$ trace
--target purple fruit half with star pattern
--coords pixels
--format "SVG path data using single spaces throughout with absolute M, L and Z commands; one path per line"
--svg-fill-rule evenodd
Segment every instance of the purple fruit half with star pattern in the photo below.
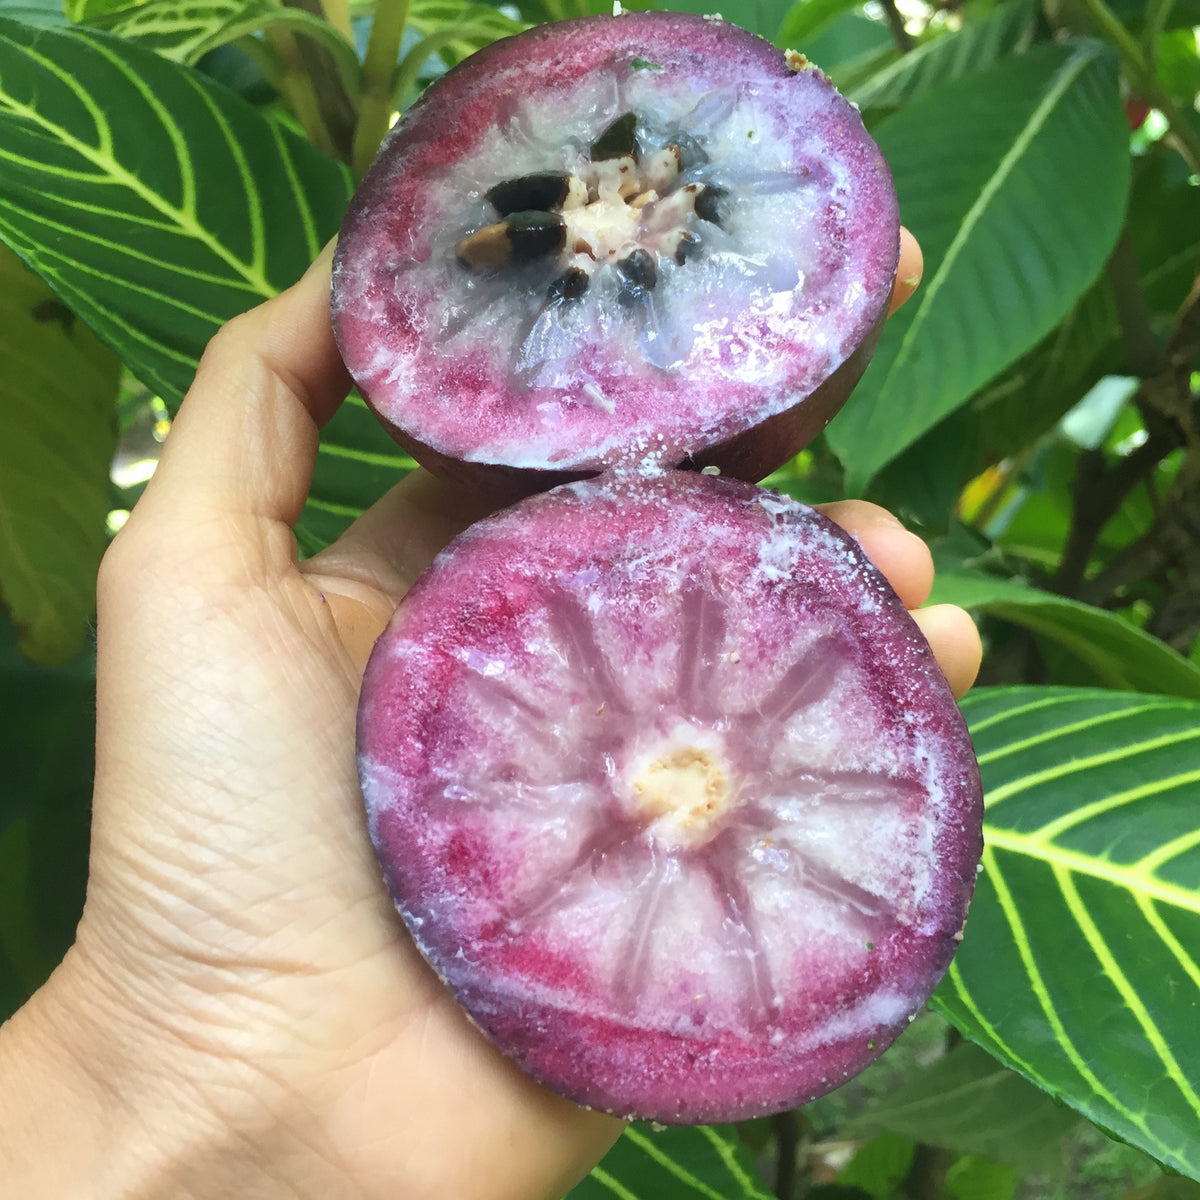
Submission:
M 578 1103 L 667 1123 L 733 1121 L 789 1108 L 829 1091 L 875 1059 L 920 1009 L 948 966 L 963 926 L 981 852 L 982 794 L 965 725 L 927 644 L 898 598 L 853 539 L 813 510 L 744 483 L 672 471 L 655 477 L 630 473 L 565 485 L 480 522 L 453 542 L 407 596 L 369 661 L 359 714 L 359 765 L 373 838 L 399 911 L 423 953 L 481 1029 L 532 1076 Z
M 717 18 L 648 12 L 557 22 L 490 45 L 432 84 L 393 130 L 355 197 L 341 233 L 334 267 L 333 322 L 345 361 L 370 405 L 401 444 L 433 470 L 514 494 L 637 463 L 714 465 L 743 479 L 761 479 L 825 427 L 866 367 L 892 291 L 899 248 L 898 210 L 889 170 L 854 109 L 808 62 Z

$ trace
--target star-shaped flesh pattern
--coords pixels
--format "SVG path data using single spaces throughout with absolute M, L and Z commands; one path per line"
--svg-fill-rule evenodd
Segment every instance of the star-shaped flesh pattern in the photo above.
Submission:
M 419 946 L 480 1027 L 535 1078 L 589 1106 L 669 1123 L 736 1120 L 793 1106 L 832 1089 L 876 1057 L 920 1008 L 947 966 L 963 924 L 980 851 L 981 794 L 969 736 L 926 644 L 894 593 L 850 538 L 813 511 L 746 484 L 673 473 L 576 483 L 518 505 L 463 534 L 415 587 L 377 647 L 366 676 L 360 719 L 360 767 L 374 839 L 399 909 Z

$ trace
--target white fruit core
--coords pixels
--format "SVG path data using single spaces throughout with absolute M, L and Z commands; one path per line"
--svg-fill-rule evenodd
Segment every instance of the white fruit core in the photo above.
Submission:
M 729 770 L 719 742 L 712 734 L 682 724 L 672 735 L 634 759 L 628 769 L 628 793 L 632 801 L 632 811 L 647 821 L 647 835 L 667 848 L 695 847 L 709 840 L 721 827 L 723 818 L 736 803 Z

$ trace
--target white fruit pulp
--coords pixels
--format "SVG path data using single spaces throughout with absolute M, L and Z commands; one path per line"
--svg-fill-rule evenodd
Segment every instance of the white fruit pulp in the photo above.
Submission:
M 420 308 L 407 313 L 426 345 L 451 364 L 482 355 L 516 392 L 538 392 L 538 429 L 522 428 L 503 454 L 516 465 L 544 463 L 562 414 L 587 403 L 606 414 L 614 412 L 608 383 L 615 361 L 634 377 L 710 360 L 712 372 L 734 371 L 740 383 L 769 386 L 795 366 L 780 361 L 760 331 L 775 328 L 792 343 L 797 308 L 813 312 L 809 371 L 814 381 L 825 377 L 847 352 L 832 328 L 824 332 L 819 314 L 837 308 L 840 331 L 858 330 L 870 298 L 843 250 L 856 221 L 848 166 L 827 159 L 819 138 L 798 158 L 795 129 L 784 121 L 789 106 L 774 95 L 790 81 L 778 80 L 696 94 L 688 79 L 673 88 L 636 70 L 622 79 L 603 76 L 581 85 L 594 93 L 571 100 L 578 124 L 564 130 L 559 112 L 545 102 L 516 100 L 512 119 L 481 139 L 477 151 L 428 181 L 427 205 L 443 222 L 425 251 L 395 263 L 397 293 L 423 297 Z M 625 112 L 635 112 L 647 180 L 663 150 L 681 138 L 700 147 L 699 160 L 670 183 L 666 194 L 632 214 L 622 200 L 618 220 L 607 206 L 590 221 L 596 245 L 576 263 L 592 270 L 598 257 L 614 262 L 639 245 L 656 253 L 658 279 L 633 310 L 617 301 L 623 281 L 615 267 L 595 271 L 586 294 L 571 303 L 547 304 L 546 285 L 573 261 L 473 273 L 454 253 L 464 238 L 498 219 L 483 195 L 492 185 L 527 174 L 557 170 L 583 179 L 596 172 L 588 158 L 591 139 Z M 726 194 L 722 227 L 678 212 L 682 190 L 691 184 L 720 187 Z M 698 252 L 681 264 L 673 256 L 682 227 L 700 237 Z M 382 367 L 376 391 L 401 384 L 388 371 L 408 372 L 403 360 Z M 365 364 L 364 378 L 376 375 L 374 364 Z M 447 393 L 446 404 L 462 404 Z

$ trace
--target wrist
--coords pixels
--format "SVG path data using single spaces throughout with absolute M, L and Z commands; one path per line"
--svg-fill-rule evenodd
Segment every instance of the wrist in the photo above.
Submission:
M 63 1004 L 66 968 L 62 965 L 53 976 L 0 1030 L 0 1174 L 11 1191 L 3 1194 L 49 1200 L 59 1197 L 99 1199 L 110 1194 L 103 1179 L 102 1152 L 118 1116 L 103 1104 L 101 1091 L 87 1065 L 87 1056 L 68 1008 Z
M 74 949 L 51 978 L 0 1030 L 0 1197 L 45 1200 L 197 1200 L 244 1194 L 245 1180 L 255 1177 L 255 1165 L 244 1160 L 247 1139 L 193 1098 L 195 1089 L 205 1086 L 184 1055 L 149 1053 L 154 1031 L 135 1032 L 126 1026 L 126 1014 L 103 999 L 103 989 L 82 965 Z

